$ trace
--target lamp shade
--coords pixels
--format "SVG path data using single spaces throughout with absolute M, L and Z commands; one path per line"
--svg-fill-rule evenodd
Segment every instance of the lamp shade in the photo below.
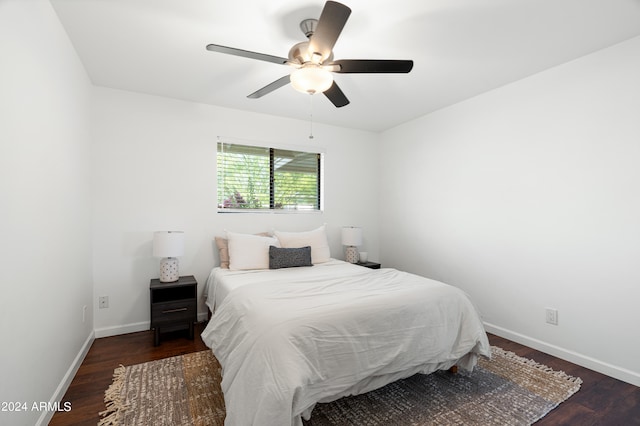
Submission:
M 342 227 L 342 235 L 341 237 L 342 245 L 351 246 L 360 246 L 362 243 L 362 228 L 356 227 Z
M 180 231 L 158 231 L 154 233 L 153 246 L 153 257 L 175 257 L 182 256 L 184 252 L 184 232 Z

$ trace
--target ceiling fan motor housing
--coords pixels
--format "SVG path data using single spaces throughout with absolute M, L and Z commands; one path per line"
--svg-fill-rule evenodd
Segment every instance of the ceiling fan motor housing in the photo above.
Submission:
M 309 53 L 309 41 L 305 41 L 296 44 L 291 48 L 288 54 L 288 57 L 291 62 L 297 63 L 302 66 L 305 62 L 309 62 L 311 60 L 311 56 Z
M 312 52 L 310 48 L 310 41 L 304 41 L 294 45 L 289 51 L 288 56 L 290 62 L 302 65 L 309 62 L 313 62 L 315 64 L 321 64 L 326 61 L 333 61 L 333 52 L 327 57 L 322 57 L 321 53 Z M 310 39 L 315 32 L 318 23 L 318 19 L 306 19 L 300 22 L 300 28 L 307 38 Z

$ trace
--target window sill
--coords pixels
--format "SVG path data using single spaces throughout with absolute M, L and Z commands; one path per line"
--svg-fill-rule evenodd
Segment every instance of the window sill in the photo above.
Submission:
M 322 214 L 324 210 L 307 210 L 285 209 L 218 209 L 217 212 L 219 214 L 232 214 L 236 213 L 243 214 L 251 213 L 260 214 Z

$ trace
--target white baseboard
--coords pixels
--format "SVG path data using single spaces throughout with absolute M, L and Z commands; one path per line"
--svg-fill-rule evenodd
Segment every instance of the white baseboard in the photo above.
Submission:
M 636 386 L 640 386 L 640 373 L 639 373 L 604 362 L 558 346 L 514 332 L 510 330 L 484 322 L 486 331 L 496 335 L 513 341 L 573 363 Z
M 92 331 L 89 335 L 60 383 L 49 402 L 49 406 L 54 406 L 58 402 L 63 402 L 62 400 L 66 392 L 87 354 L 95 338 L 95 333 Z M 46 426 L 51 420 L 56 411 L 43 410 L 41 415 L 36 424 L 38 426 Z
M 150 329 L 150 321 L 143 321 L 145 322 L 134 323 L 115 326 L 106 327 L 102 328 L 98 328 L 94 330 L 96 338 L 108 337 L 118 335 L 136 332 L 142 331 L 146 331 Z

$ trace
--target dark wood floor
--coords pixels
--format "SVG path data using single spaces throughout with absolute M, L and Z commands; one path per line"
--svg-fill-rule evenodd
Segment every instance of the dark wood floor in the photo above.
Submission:
M 207 349 L 199 336 L 204 326 L 200 323 L 196 329 L 196 338 L 192 341 L 186 338 L 185 333 L 177 333 L 164 339 L 159 347 L 153 347 L 153 335 L 150 331 L 103 338 L 95 340 L 63 400 L 71 402 L 72 411 L 55 413 L 50 425 L 96 425 L 99 420 L 99 412 L 105 409 L 103 400 L 104 392 L 111 383 L 114 369 L 121 365 L 130 365 Z M 490 343 L 546 365 L 556 370 L 561 370 L 573 376 L 580 377 L 583 381 L 580 391 L 539 421 L 536 425 L 556 426 L 561 425 L 613 425 L 617 426 L 640 425 L 640 388 L 625 383 L 494 335 L 489 335 Z

